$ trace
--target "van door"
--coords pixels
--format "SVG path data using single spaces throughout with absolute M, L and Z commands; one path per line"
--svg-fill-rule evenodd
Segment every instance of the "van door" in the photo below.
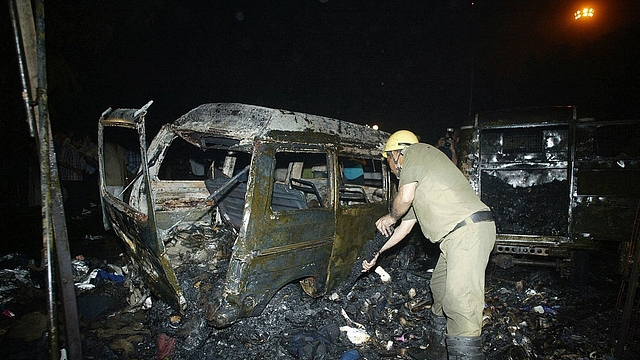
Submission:
M 241 233 L 235 245 L 227 276 L 226 293 L 226 302 L 239 310 L 240 316 L 258 315 L 278 289 L 293 280 L 309 278 L 315 283 L 316 295 L 321 295 L 325 288 L 328 264 L 334 240 L 335 228 L 332 185 L 333 177 L 329 153 L 325 149 L 290 145 L 277 147 L 273 144 L 259 144 L 254 158 L 253 175 L 249 181 L 246 201 L 249 211 L 245 211 L 245 234 Z
M 330 277 L 329 288 L 333 288 L 340 285 L 340 281 L 347 277 L 355 262 L 364 243 L 374 237 L 376 231 L 375 221 L 388 212 L 388 184 L 386 180 L 389 175 L 386 167 L 381 160 L 355 155 L 346 155 L 338 156 L 338 194 L 336 224 L 336 230 L 337 234 L 329 270 Z
M 108 110 L 103 113 L 98 123 L 98 149 L 100 182 L 99 189 L 103 211 L 104 228 L 112 228 L 125 243 L 127 253 L 141 273 L 141 275 L 154 291 L 158 295 L 176 309 L 183 311 L 186 306 L 186 301 L 167 257 L 157 224 L 156 212 L 149 173 L 149 163 L 155 163 L 156 159 L 148 159 L 146 151 L 146 140 L 144 118 L 151 101 L 141 109 L 124 109 Z M 116 181 L 118 168 L 126 165 L 126 160 L 122 158 L 122 154 L 129 158 L 137 158 L 140 162 L 130 175 Z M 131 205 L 128 200 L 130 189 L 135 182 L 138 193 L 138 206 Z M 115 163 L 122 161 L 119 165 Z

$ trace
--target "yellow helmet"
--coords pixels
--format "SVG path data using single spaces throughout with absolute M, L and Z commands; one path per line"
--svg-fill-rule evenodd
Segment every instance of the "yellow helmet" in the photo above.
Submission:
M 419 141 L 416 135 L 410 131 L 406 130 L 400 130 L 393 133 L 388 139 L 384 148 L 382 155 L 385 159 L 387 156 L 387 152 L 395 150 L 399 150 L 404 148 L 409 145 L 414 144 L 419 142 Z

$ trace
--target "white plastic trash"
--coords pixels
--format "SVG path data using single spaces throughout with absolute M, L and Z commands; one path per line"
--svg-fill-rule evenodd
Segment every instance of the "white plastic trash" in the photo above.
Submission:
M 379 276 L 380 274 L 381 281 L 384 283 L 388 282 L 391 280 L 391 276 L 382 268 L 383 267 L 377 266 L 375 270 L 375 274 L 376 272 Z
M 365 331 L 361 329 L 348 326 L 340 326 L 340 331 L 346 332 L 348 339 L 355 345 L 362 344 L 366 342 L 370 339 L 370 335 Z

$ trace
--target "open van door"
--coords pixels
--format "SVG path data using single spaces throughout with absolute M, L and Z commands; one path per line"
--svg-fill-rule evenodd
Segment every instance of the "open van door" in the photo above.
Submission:
M 99 187 L 102 205 L 104 225 L 106 229 L 112 228 L 125 244 L 129 257 L 135 264 L 147 284 L 173 307 L 182 311 L 187 305 L 165 252 L 165 248 L 157 226 L 154 202 L 149 174 L 149 164 L 155 162 L 155 159 L 148 159 L 146 151 L 145 116 L 152 101 L 139 109 L 129 109 L 105 110 L 98 123 Z M 122 164 L 114 164 L 122 160 L 113 156 L 113 148 L 124 151 L 133 151 L 140 160 L 140 166 L 134 177 L 120 187 L 113 186 L 108 181 Z M 135 207 L 125 201 L 126 194 L 134 183 L 138 184 L 137 188 L 144 202 Z

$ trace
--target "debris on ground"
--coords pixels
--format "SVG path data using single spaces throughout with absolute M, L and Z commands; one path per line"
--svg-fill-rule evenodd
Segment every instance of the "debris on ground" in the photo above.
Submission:
M 177 278 L 190 305 L 186 314 L 180 314 L 151 294 L 142 290 L 135 273 L 122 255 L 122 247 L 113 233 L 90 229 L 100 238 L 86 236 L 86 223 L 83 234 L 77 231 L 70 241 L 82 341 L 83 359 L 257 359 L 380 359 L 385 358 L 412 359 L 429 346 L 432 301 L 428 286 L 437 257 L 437 248 L 432 248 L 422 239 L 411 238 L 378 260 L 381 271 L 363 274 L 347 292 L 333 291 L 319 298 L 307 296 L 298 283 L 288 284 L 275 294 L 261 315 L 242 319 L 228 328 L 218 329 L 207 324 L 201 293 L 219 291 L 220 279 L 228 262 L 223 255 L 207 266 L 183 254 Z M 604 256 L 598 256 L 592 267 L 588 287 L 574 288 L 553 269 L 521 266 L 503 270 L 490 264 L 487 270 L 486 299 L 483 321 L 483 350 L 488 359 L 611 359 L 615 346 L 615 302 L 619 285 Z M 47 359 L 47 293 L 42 273 L 29 256 L 11 252 L 0 259 L 0 345 L 0 357 L 16 359 Z M 638 344 L 632 341 L 628 349 L 638 349 Z M 221 254 L 230 249 L 219 249 Z

